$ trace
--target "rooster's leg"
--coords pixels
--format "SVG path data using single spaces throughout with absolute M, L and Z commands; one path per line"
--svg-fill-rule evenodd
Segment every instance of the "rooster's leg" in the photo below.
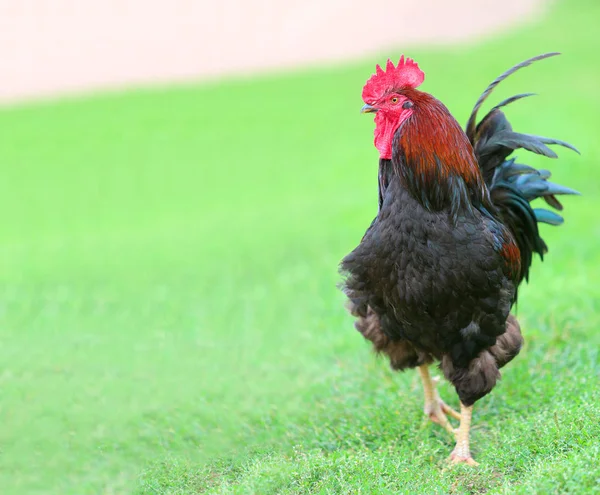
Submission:
M 471 456 L 469 444 L 469 433 L 471 421 L 472 410 L 473 406 L 465 406 L 461 401 L 461 416 L 460 425 L 456 433 L 456 445 L 450 457 L 452 463 L 465 463 L 472 466 L 477 466 L 478 464 Z
M 446 415 L 449 415 L 459 420 L 461 417 L 458 413 L 444 403 L 437 392 L 436 385 L 440 378 L 430 378 L 428 365 L 422 365 L 418 367 L 423 384 L 425 399 L 424 413 L 434 422 L 439 424 L 449 432 L 454 435 L 455 431 L 448 419 Z

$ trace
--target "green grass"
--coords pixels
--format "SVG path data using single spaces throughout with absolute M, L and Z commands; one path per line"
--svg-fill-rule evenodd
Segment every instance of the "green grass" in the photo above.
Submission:
M 599 123 L 600 106 L 597 23 L 600 3 L 562 2 L 537 24 L 493 40 L 451 50 L 409 50 L 428 75 L 424 88 L 442 99 L 463 123 L 484 85 L 512 64 L 543 51 L 560 50 L 564 55 L 524 70 L 501 87 L 493 102 L 514 92 L 535 91 L 541 95 L 517 104 L 507 112 L 516 129 L 568 139 L 582 150 L 580 157 L 564 149 L 558 162 L 527 156 L 532 165 L 550 167 L 557 181 L 581 190 L 585 196 L 566 199 L 565 226 L 543 229 L 551 249 L 545 263 L 534 265 L 530 285 L 522 289 L 518 311 L 526 336 L 526 346 L 492 394 L 476 404 L 472 441 L 480 468 L 449 467 L 444 461 L 453 446 L 443 432 L 423 422 L 421 390 L 415 373 L 392 374 L 353 329 L 337 287 L 337 262 L 357 243 L 376 210 L 376 151 L 372 146 L 372 120 L 359 114 L 361 86 L 379 58 L 349 65 L 207 86 L 149 90 L 13 108 L 0 111 L 0 223 L 0 490 L 2 494 L 210 494 L 535 493 L 600 493 L 599 446 L 600 224 Z M 441 393 L 456 406 L 455 393 L 445 384 Z

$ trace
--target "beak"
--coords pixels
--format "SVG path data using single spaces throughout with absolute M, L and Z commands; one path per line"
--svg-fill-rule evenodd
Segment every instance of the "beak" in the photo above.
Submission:
M 368 104 L 365 104 L 361 109 L 360 113 L 374 113 L 378 111 L 378 108 Z

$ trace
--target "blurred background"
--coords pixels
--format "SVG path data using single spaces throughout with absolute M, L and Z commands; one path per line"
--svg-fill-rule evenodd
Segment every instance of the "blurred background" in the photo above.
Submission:
M 507 114 L 516 130 L 561 138 L 579 147 L 582 157 L 559 149 L 559 161 L 526 155 L 527 163 L 550 168 L 557 182 L 582 191 L 584 196 L 565 200 L 565 226 L 543 231 L 551 250 L 544 263 L 535 263 L 530 284 L 520 292 L 519 318 L 528 330 L 526 356 L 513 364 L 494 400 L 482 403 L 481 415 L 503 417 L 526 404 L 529 392 L 517 384 L 527 382 L 547 391 L 539 400 L 589 421 L 580 431 L 598 425 L 585 403 L 560 404 L 564 395 L 592 393 L 598 377 L 597 356 L 600 290 L 594 282 L 600 275 L 598 149 L 598 4 L 595 0 L 413 1 L 373 0 L 367 4 L 331 1 L 257 2 L 0 0 L 0 409 L 1 493 L 198 493 L 264 473 L 265 452 L 269 453 L 268 470 L 280 462 L 310 478 L 312 453 L 341 452 L 374 451 L 421 420 L 420 394 L 406 394 L 399 417 L 398 391 L 414 390 L 413 374 L 392 375 L 385 364 L 374 360 L 344 310 L 336 264 L 356 245 L 376 212 L 377 153 L 372 144 L 373 120 L 359 113 L 361 88 L 377 64 L 404 54 L 415 58 L 427 76 L 422 89 L 440 98 L 463 123 L 477 98 L 492 79 L 517 62 L 542 52 L 561 51 L 563 56 L 543 61 L 511 78 L 491 97 L 491 105 L 515 93 L 534 91 L 540 96 L 512 105 Z M 522 474 L 507 461 L 489 479 L 518 483 Z M 515 441 L 528 430 L 495 431 L 497 447 Z M 428 473 L 445 494 L 453 483 L 437 471 Z M 448 447 L 431 435 L 423 452 Z M 398 472 L 409 471 L 409 451 L 398 457 Z M 538 492 L 553 478 L 539 471 Z
M 541 12 L 546 3 L 541 0 L 506 0 L 502 5 L 489 1 L 462 0 L 450 3 L 437 0 L 424 0 L 420 2 L 377 0 L 368 6 L 333 0 L 326 2 L 315 0 L 280 2 L 276 0 L 211 2 L 200 2 L 192 0 L 157 1 L 127 0 L 86 1 L 66 0 L 1 0 L 0 5 L 0 101 L 11 101 L 46 95 L 50 96 L 108 88 L 122 88 L 136 85 L 231 75 L 235 77 L 260 71 L 288 69 L 325 62 L 337 63 L 358 58 L 398 44 L 414 43 L 439 44 L 463 41 L 491 34 L 509 25 L 522 24 Z

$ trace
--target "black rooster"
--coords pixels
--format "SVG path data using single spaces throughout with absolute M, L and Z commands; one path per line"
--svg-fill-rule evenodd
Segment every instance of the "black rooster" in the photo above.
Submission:
M 379 212 L 360 243 L 341 263 L 351 313 L 358 318 L 355 326 L 379 351 L 388 355 L 393 369 L 419 368 L 425 391 L 425 414 L 456 435 L 456 446 L 451 455 L 452 461 L 474 464 L 469 447 L 469 431 L 473 404 L 492 390 L 500 376 L 499 369 L 519 354 L 523 341 L 519 324 L 510 311 L 516 300 L 519 283 L 527 279 L 534 252 L 542 257 L 548 250 L 538 231 L 538 221 L 558 226 L 564 219 L 552 211 L 532 208 L 529 202 L 541 197 L 556 210 L 563 209 L 555 195 L 578 194 L 574 190 L 549 182 L 550 173 L 517 163 L 510 155 L 516 149 L 524 149 L 552 158 L 557 156 L 547 145 L 556 144 L 578 151 L 563 141 L 514 132 L 500 108 L 530 94 L 522 94 L 506 99 L 496 106 L 476 125 L 477 112 L 497 84 L 516 71 L 534 62 L 558 54 L 550 53 L 532 58 L 513 67 L 491 83 L 478 100 L 464 131 L 442 103 L 430 95 L 415 89 L 424 81 L 424 74 L 412 60 L 402 57 L 396 67 L 389 60 L 385 71 L 379 67 L 363 88 L 364 113 L 375 112 L 375 145 L 380 153 L 379 174 Z M 444 375 L 455 387 L 461 403 L 460 415 L 440 400 L 427 368 L 437 360 Z M 460 427 L 455 432 L 446 415 L 460 419 Z

